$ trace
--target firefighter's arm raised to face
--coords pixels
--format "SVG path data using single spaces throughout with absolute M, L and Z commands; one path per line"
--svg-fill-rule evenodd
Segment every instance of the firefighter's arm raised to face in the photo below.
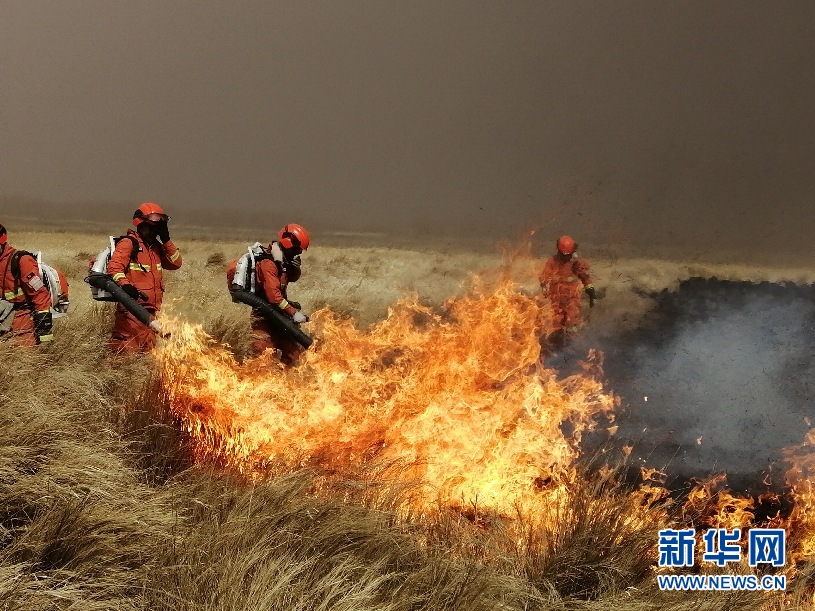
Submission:
M 256 267 L 257 282 L 262 288 L 265 297 L 272 305 L 276 306 L 288 314 L 293 316 L 297 311 L 287 300 L 284 293 L 284 287 L 281 280 L 277 266 L 273 260 L 269 259 L 264 259 L 257 262 Z
M 168 270 L 178 270 L 182 265 L 181 253 L 171 240 L 170 240 L 164 243 L 160 249 L 160 256 L 163 269 Z
M 37 263 L 33 256 L 26 255 L 19 258 L 20 268 L 20 287 L 24 294 L 26 299 L 33 307 L 32 318 L 34 322 L 35 332 L 41 342 L 47 342 L 53 339 L 53 327 L 51 309 L 51 294 L 43 283 Z

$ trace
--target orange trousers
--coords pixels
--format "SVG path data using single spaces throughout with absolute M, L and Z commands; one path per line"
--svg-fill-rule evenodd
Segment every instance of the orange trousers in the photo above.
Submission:
M 576 332 L 582 324 L 582 317 L 580 297 L 568 296 L 559 296 L 555 295 L 550 301 L 553 312 L 554 331 Z
M 35 347 L 40 343 L 35 332 L 35 327 L 30 310 L 18 310 L 13 313 L 11 329 L 3 338 L 6 338 L 17 346 L 28 347 Z
M 295 341 L 276 329 L 264 318 L 254 313 L 251 316 L 252 342 L 253 355 L 257 356 L 261 354 L 267 349 L 279 350 L 281 354 L 280 359 L 282 363 L 288 366 L 294 366 L 299 358 L 304 349 Z
M 108 345 L 111 350 L 117 354 L 132 354 L 149 352 L 155 346 L 156 340 L 155 333 L 142 323 L 129 312 L 117 307 L 113 329 Z

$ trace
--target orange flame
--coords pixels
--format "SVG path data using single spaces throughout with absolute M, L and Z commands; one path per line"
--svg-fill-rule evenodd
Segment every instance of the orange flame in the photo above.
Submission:
M 785 449 L 785 457 L 792 464 L 786 475 L 787 484 L 792 488 L 795 504 L 787 525 L 788 532 L 792 532 L 792 544 L 796 550 L 792 557 L 797 560 L 811 560 L 815 558 L 815 485 L 813 481 L 815 477 L 815 429 L 811 429 L 807 432 L 803 444 Z
M 197 440 L 200 457 L 218 457 L 247 474 L 265 468 L 271 463 L 292 468 L 309 464 L 331 469 L 355 468 L 373 460 L 403 464 L 403 476 L 420 480 L 429 485 L 419 504 L 427 507 L 440 498 L 453 503 L 475 503 L 505 513 L 541 493 L 541 481 L 550 492 L 571 473 L 582 433 L 594 427 L 598 415 L 609 415 L 616 402 L 599 381 L 581 375 L 562 380 L 540 366 L 539 336 L 550 324 L 548 309 L 538 300 L 520 294 L 509 281 L 489 290 L 477 286 L 470 295 L 449 302 L 441 315 L 409 298 L 390 308 L 387 318 L 366 332 L 326 310 L 314 314 L 317 340 L 298 368 L 286 372 L 269 354 L 240 364 L 224 346 L 217 345 L 197 326 L 175 322 L 172 337 L 156 353 L 169 383 L 171 405 Z M 568 423 L 569 435 L 564 434 L 562 423 Z
M 705 526 L 711 528 L 724 528 L 731 530 L 751 523 L 756 516 L 749 510 L 753 509 L 753 500 L 735 496 L 723 487 L 726 480 L 726 474 L 719 474 L 699 482 L 695 488 L 690 492 L 683 508 L 691 520 L 697 519 Z
M 505 280 L 490 289 L 478 283 L 467 296 L 447 302 L 441 314 L 419 304 L 415 298 L 401 300 L 389 310 L 387 318 L 365 332 L 327 309 L 314 313 L 311 330 L 317 339 L 298 367 L 287 371 L 270 353 L 239 364 L 227 347 L 217 344 L 199 326 L 168 320 L 173 336 L 155 351 L 167 386 L 170 404 L 194 438 L 199 460 L 219 460 L 249 475 L 313 466 L 330 471 L 351 471 L 369 464 L 398 464 L 401 478 L 424 483 L 414 505 L 423 510 L 441 501 L 449 505 L 472 505 L 506 514 L 547 503 L 554 511 L 563 504 L 563 484 L 574 479 L 580 439 L 602 419 L 612 420 L 617 399 L 605 391 L 598 375 L 600 355 L 590 354 L 582 374 L 561 380 L 541 366 L 539 337 L 553 328 L 547 302 L 521 294 L 511 282 Z M 795 499 L 790 517 L 770 516 L 763 525 L 788 529 L 788 556 L 796 562 L 815 558 L 815 432 L 812 428 L 802 444 L 785 451 L 792 466 L 786 475 Z M 699 483 L 684 502 L 682 521 L 706 527 L 749 528 L 755 520 L 754 500 L 730 494 L 721 475 Z M 633 494 L 641 510 L 629 516 L 632 523 L 668 523 L 666 475 L 656 470 L 642 470 L 642 483 Z

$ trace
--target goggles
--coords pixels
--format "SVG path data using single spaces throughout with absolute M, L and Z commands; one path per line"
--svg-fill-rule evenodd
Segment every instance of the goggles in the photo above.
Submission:
M 165 214 L 153 213 L 149 213 L 151 214 L 139 216 L 144 221 L 150 223 L 157 223 L 164 222 L 168 221 L 170 217 Z

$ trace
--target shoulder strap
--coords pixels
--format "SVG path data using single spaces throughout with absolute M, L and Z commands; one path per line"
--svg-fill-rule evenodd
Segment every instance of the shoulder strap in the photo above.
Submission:
M 130 257 L 131 261 L 135 261 L 139 250 L 138 242 L 136 238 L 128 234 L 120 237 L 119 240 L 126 239 L 130 239 L 132 246 L 131 253 Z
M 17 250 L 11 255 L 9 263 L 6 271 L 7 273 L 9 264 L 14 280 L 13 292 L 16 294 L 20 288 L 21 282 L 21 274 L 20 259 L 24 256 L 30 256 L 36 260 L 33 254 L 27 251 Z
M 8 274 L 10 267 L 15 260 L 16 255 L 16 251 L 10 255 L 10 256 L 3 274 L 2 279 L 0 279 L 0 291 L 4 291 L 0 298 L 5 298 L 5 280 Z M 16 295 L 17 288 L 17 287 L 13 288 Z M 19 261 L 16 262 L 19 268 Z M 14 268 L 12 266 L 12 273 Z M 16 283 L 16 276 L 15 278 L 15 285 Z M 19 276 L 19 270 L 17 274 Z
M 274 258 L 272 254 L 267 252 L 264 250 L 261 254 L 257 254 L 253 256 L 253 266 L 251 272 L 255 275 L 255 269 L 258 262 L 268 260 L 272 260 L 275 264 L 278 269 L 278 273 L 281 273 L 280 267 L 278 262 Z
M 16 280 L 19 280 L 21 271 L 20 263 L 20 259 L 24 256 L 30 256 L 36 260 L 33 254 L 27 251 L 17 250 L 12 256 L 10 262 L 12 274 Z
M 18 250 L 14 255 L 11 263 L 12 267 L 12 273 L 19 281 L 20 273 L 21 275 L 20 259 L 24 256 L 28 256 L 33 258 L 36 263 L 36 258 L 34 254 L 30 252 L 26 251 Z
M 256 255 L 254 258 L 255 264 L 260 261 L 266 260 L 270 260 L 274 263 L 279 275 L 285 272 L 285 269 L 282 262 L 275 259 L 271 253 L 265 253 L 260 255 Z

